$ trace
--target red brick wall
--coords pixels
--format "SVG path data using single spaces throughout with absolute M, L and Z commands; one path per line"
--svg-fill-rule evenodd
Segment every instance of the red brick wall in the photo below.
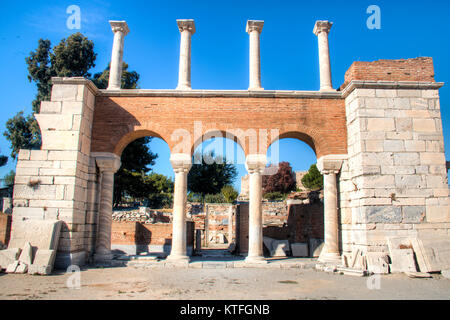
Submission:
M 7 245 L 9 242 L 11 229 L 11 225 L 12 217 L 11 215 L 0 212 L 0 244 L 3 245 Z
M 185 129 L 191 135 L 191 152 L 194 144 L 194 121 L 202 121 L 202 134 L 211 130 L 218 130 L 222 132 L 228 132 L 233 129 L 254 130 L 264 129 L 269 130 L 278 128 L 280 138 L 288 137 L 300 139 L 307 143 L 316 151 L 317 157 L 329 154 L 347 154 L 346 120 L 344 100 L 337 98 L 288 98 L 234 97 L 114 97 L 100 96 L 96 99 L 91 150 L 93 152 L 114 152 L 119 155 L 130 142 L 142 136 L 153 136 L 161 138 L 167 142 L 172 152 L 179 141 L 172 141 L 171 136 L 176 129 Z M 268 147 L 266 143 L 259 148 L 265 154 Z M 248 143 L 242 147 L 248 155 L 249 151 Z
M 287 239 L 290 243 L 303 242 L 308 242 L 309 238 L 324 239 L 324 208 L 322 202 L 317 202 L 310 204 L 297 204 L 287 207 L 284 202 L 280 203 L 273 203 L 267 202 L 263 204 L 263 235 L 274 239 L 281 240 Z M 248 252 L 248 203 L 240 205 L 239 216 L 240 225 L 239 228 L 239 249 L 242 254 Z
M 352 80 L 365 80 L 378 81 L 382 80 L 387 81 L 410 81 L 431 82 L 435 82 L 434 77 L 434 72 L 433 61 L 431 57 L 418 57 L 420 58 L 393 60 L 381 60 L 370 62 L 366 62 L 358 61 L 353 63 L 347 71 L 345 75 L 345 79 L 344 83 L 341 87 L 341 89 L 345 88 Z
M 112 229 L 111 240 L 112 244 L 121 245 L 162 245 L 166 244 L 170 246 L 172 238 L 172 224 L 170 223 L 147 224 L 138 222 L 122 222 L 112 221 Z M 193 246 L 194 242 L 194 222 L 187 222 L 187 246 Z

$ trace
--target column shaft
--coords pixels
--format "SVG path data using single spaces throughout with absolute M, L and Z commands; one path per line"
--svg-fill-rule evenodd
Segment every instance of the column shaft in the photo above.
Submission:
M 189 30 L 184 30 L 181 34 L 180 52 L 179 67 L 179 75 L 178 84 L 177 88 L 183 89 L 187 89 L 191 88 L 191 34 Z
M 320 32 L 318 36 L 319 50 L 319 54 L 320 76 L 320 90 L 328 90 L 332 89 L 331 71 L 329 51 L 328 36 L 328 32 Z
M 172 245 L 170 257 L 172 259 L 188 259 L 187 255 L 186 240 L 186 216 L 185 212 L 186 208 L 187 186 L 187 172 L 180 171 L 175 173 L 174 193 L 173 216 L 173 224 Z
M 129 32 L 129 30 L 126 21 L 110 21 L 111 28 L 114 33 L 114 38 L 112 52 L 110 67 L 110 73 L 109 77 L 108 90 L 119 90 L 121 87 L 121 80 L 122 74 L 123 58 L 124 38 Z
M 262 229 L 262 178 L 261 173 L 257 171 L 250 174 L 249 183 L 250 183 L 249 198 L 249 234 L 248 255 L 247 260 L 259 260 L 263 259 L 263 252 Z
M 324 173 L 324 219 L 325 243 L 323 251 L 329 256 L 339 257 L 338 223 L 337 191 L 336 177 L 336 173 L 333 172 L 329 173 Z
M 257 89 L 261 88 L 261 84 L 260 61 L 260 35 L 257 30 L 253 30 L 250 34 L 250 55 L 249 59 L 250 63 L 249 70 L 249 89 Z
M 98 222 L 97 236 L 96 247 L 95 251 L 97 260 L 107 260 L 112 258 L 111 253 L 111 238 L 112 216 L 113 188 L 114 190 L 114 172 L 108 171 L 103 171 L 101 176 L 100 203 Z

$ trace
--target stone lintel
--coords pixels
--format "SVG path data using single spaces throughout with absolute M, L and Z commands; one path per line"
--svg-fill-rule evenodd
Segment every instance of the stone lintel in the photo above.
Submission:
M 267 163 L 267 158 L 265 154 L 248 154 L 246 158 L 245 166 L 248 172 L 250 173 L 259 172 L 261 175 L 264 171 Z
M 90 157 L 94 157 L 96 161 L 97 166 L 99 167 L 100 171 L 112 172 L 115 173 L 120 168 L 121 164 L 120 157 L 113 153 L 103 152 L 93 152 Z
M 319 171 L 323 174 L 333 173 L 336 174 L 340 171 L 342 166 L 343 160 L 347 159 L 347 155 L 328 155 L 320 157 L 317 161 L 317 167 Z
M 260 20 L 248 20 L 246 26 L 246 31 L 249 35 L 252 31 L 258 31 L 258 33 L 261 33 L 264 25 L 264 21 Z
M 114 33 L 118 32 L 122 32 L 124 35 L 124 36 L 128 34 L 129 32 L 129 28 L 126 22 L 127 21 L 109 21 L 111 28 Z
M 345 98 L 355 89 L 359 88 L 366 89 L 402 89 L 425 90 L 437 90 L 443 86 L 445 82 L 430 82 L 408 81 L 385 81 L 381 80 L 379 81 L 357 80 L 352 80 L 342 91 L 342 97 Z
M 193 19 L 177 19 L 177 24 L 180 32 L 182 32 L 186 30 L 190 31 L 191 35 L 193 35 L 196 31 L 195 27 L 195 23 Z
M 318 20 L 320 21 L 316 21 L 313 31 L 313 33 L 317 36 L 320 32 L 324 32 L 329 33 L 330 30 L 332 26 L 333 22 Z
M 170 161 L 173 168 L 175 172 L 180 171 L 188 172 L 190 169 L 192 165 L 192 157 L 190 154 L 184 153 L 172 153 L 170 157 Z

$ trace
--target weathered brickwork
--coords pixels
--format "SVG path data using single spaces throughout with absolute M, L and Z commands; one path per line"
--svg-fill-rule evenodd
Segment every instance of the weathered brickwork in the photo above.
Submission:
M 357 61 L 352 64 L 345 74 L 345 79 L 344 83 L 341 87 L 342 90 L 353 80 L 386 81 L 406 81 L 429 82 L 435 82 L 434 73 L 433 61 L 431 57 L 418 57 L 420 58 L 393 60 L 381 60 L 370 62 Z
M 137 96 L 108 96 L 107 91 L 97 98 L 94 120 L 92 148 L 92 152 L 113 152 L 119 155 L 130 142 L 142 136 L 156 136 L 166 141 L 172 152 L 182 152 L 173 148 L 181 141 L 178 139 L 172 140 L 172 133 L 184 130 L 190 134 L 190 144 L 185 152 L 191 152 L 207 131 L 218 131 L 232 134 L 236 129 L 257 131 L 259 137 L 259 130 L 268 130 L 270 139 L 270 129 L 279 129 L 279 134 L 274 139 L 289 137 L 301 139 L 310 145 L 316 152 L 318 156 L 336 153 L 341 154 L 346 152 L 345 107 L 341 99 L 312 98 L 301 96 L 289 98 L 278 98 L 273 94 L 267 94 L 268 97 L 196 97 L 181 97 L 148 96 L 144 94 Z M 260 150 L 252 150 L 247 141 L 241 145 L 246 153 L 266 153 L 270 141 L 264 141 L 254 147 Z M 201 122 L 201 128 L 195 137 L 194 122 Z

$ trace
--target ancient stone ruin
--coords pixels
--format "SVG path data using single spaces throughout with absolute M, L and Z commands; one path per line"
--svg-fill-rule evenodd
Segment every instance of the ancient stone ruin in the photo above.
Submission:
M 262 176 L 267 163 L 266 151 L 273 142 L 286 137 L 299 139 L 307 143 L 316 153 L 318 167 L 324 176 L 324 246 L 318 259 L 327 268 L 366 272 L 432 272 L 450 268 L 450 204 L 439 97 L 439 90 L 444 83 L 435 81 L 432 57 L 401 60 L 386 60 L 353 63 L 346 73 L 344 82 L 338 90 L 332 86 L 328 39 L 332 23 L 327 21 L 316 21 L 313 32 L 318 38 L 319 49 L 320 87 L 319 91 L 301 91 L 263 90 L 260 70 L 260 40 L 264 21 L 248 21 L 246 28 L 250 39 L 250 69 L 248 90 L 200 90 L 191 88 L 190 71 L 191 38 L 195 32 L 194 20 L 177 20 L 181 36 L 179 83 L 176 89 L 162 90 L 141 89 L 127 90 L 120 89 L 120 81 L 124 40 L 129 31 L 125 21 L 111 21 L 114 38 L 109 85 L 108 90 L 101 90 L 85 78 L 53 78 L 51 100 L 42 102 L 40 114 L 35 114 L 42 133 L 42 150 L 21 150 L 18 157 L 13 200 L 12 234 L 8 249 L 0 252 L 2 268 L 17 268 L 24 264 L 30 269 L 39 260 L 39 266 L 46 273 L 56 251 L 55 266 L 65 268 L 71 265 L 83 265 L 90 261 L 101 263 L 111 261 L 112 202 L 114 174 L 119 169 L 121 152 L 131 141 L 144 136 L 160 137 L 169 145 L 171 152 L 170 160 L 175 173 L 172 236 L 168 261 L 188 261 L 186 211 L 186 187 L 193 151 L 203 138 L 215 134 L 225 134 L 244 149 L 249 176 L 248 251 L 245 264 L 266 263 L 263 255 Z M 265 132 L 275 133 L 265 139 L 256 133 Z

